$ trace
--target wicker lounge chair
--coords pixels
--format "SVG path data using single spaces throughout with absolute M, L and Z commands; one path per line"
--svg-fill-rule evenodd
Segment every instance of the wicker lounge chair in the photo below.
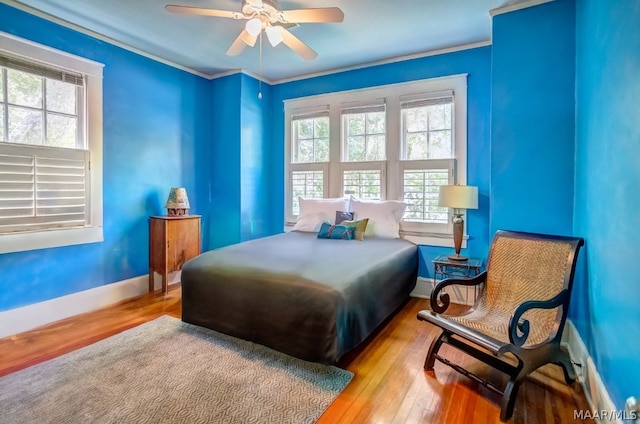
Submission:
M 544 364 L 553 363 L 562 367 L 567 384 L 573 383 L 575 376 L 569 356 L 559 345 L 567 314 L 578 252 L 585 241 L 581 238 L 575 238 L 503 231 L 497 231 L 491 246 L 486 271 L 471 279 L 446 279 L 437 284 L 431 296 L 431 311 L 426 310 L 418 312 L 418 319 L 434 324 L 442 329 L 442 334 L 432 342 L 425 363 L 425 370 L 432 370 L 436 359 L 502 395 L 500 419 L 507 421 L 512 415 L 519 386 L 525 377 Z M 453 346 L 510 376 L 504 390 L 440 356 L 438 352 L 443 342 Z M 451 285 L 475 286 L 483 285 L 474 306 L 467 312 L 461 315 L 441 315 L 449 306 L 449 295 L 442 290 Z

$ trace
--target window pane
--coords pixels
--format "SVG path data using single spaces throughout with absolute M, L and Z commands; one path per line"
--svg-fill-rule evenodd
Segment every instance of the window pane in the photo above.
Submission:
M 403 197 L 407 207 L 404 219 L 411 221 L 415 221 L 448 224 L 448 212 L 447 208 L 438 206 L 439 186 L 448 184 L 448 169 L 429 169 L 427 170 L 405 170 L 403 178 L 404 193 Z
M 381 199 L 381 170 L 350 170 L 348 171 L 344 171 L 343 179 L 344 193 L 346 195 L 352 194 L 359 198 L 368 199 L 373 199 L 377 200 Z
M 37 111 L 11 106 L 8 109 L 8 141 L 13 143 L 34 144 L 40 145 L 43 144 L 43 115 L 41 111 Z
M 367 148 L 366 157 L 366 161 L 379 161 L 385 159 L 385 135 L 373 135 L 375 136 L 370 136 L 366 148 Z
M 77 126 L 77 118 L 51 114 L 47 114 L 47 145 L 55 147 L 74 148 L 78 147 L 76 142 Z
M 42 99 L 42 82 L 43 78 L 24 72 L 8 69 L 7 76 L 8 99 L 9 103 L 17 105 L 39 108 L 43 108 Z
M 452 148 L 451 131 L 449 130 L 442 130 L 444 131 L 431 132 L 430 135 L 429 145 L 430 149 L 428 157 L 437 159 L 446 158 L 453 158 Z
M 408 133 L 406 143 L 406 148 L 405 159 L 413 160 L 417 160 L 426 158 L 427 156 L 426 146 L 427 146 L 427 133 Z
M 412 160 L 454 158 L 452 123 L 452 103 L 442 103 L 403 109 L 403 151 L 405 160 Z
M 371 161 L 384 160 L 386 156 L 386 116 L 384 111 L 376 112 L 354 113 L 348 113 L 343 115 L 343 132 L 347 137 L 345 145 L 344 160 L 352 162 L 355 161 Z
M 300 211 L 298 197 L 309 198 L 322 198 L 324 193 L 323 186 L 323 171 L 294 171 L 292 174 L 292 211 L 294 215 L 298 215 Z
M 351 114 L 347 116 L 347 135 L 361 135 L 365 134 L 365 126 L 366 114 Z
M 418 108 L 414 108 L 406 109 L 406 124 L 408 132 L 426 131 L 428 128 L 428 111 L 427 107 L 420 107 Z
M 46 107 L 47 111 L 51 111 L 72 114 L 76 114 L 76 85 L 54 80 L 46 79 Z
M 451 104 L 442 104 L 440 105 L 436 105 L 429 107 L 429 129 L 432 130 L 451 129 L 451 120 L 450 118 Z
M 352 136 L 348 138 L 348 161 L 364 161 L 366 157 L 365 154 L 365 136 Z
M 5 122 L 4 115 L 5 111 L 4 109 L 4 105 L 1 101 L 0 104 L 0 142 L 6 141 L 5 138 Z
M 325 116 L 323 117 L 318 117 L 302 119 L 297 119 L 293 121 L 293 146 L 292 163 L 302 163 L 325 162 L 329 160 L 329 118 Z
M 314 158 L 314 162 L 329 162 L 329 138 L 321 138 L 315 140 Z

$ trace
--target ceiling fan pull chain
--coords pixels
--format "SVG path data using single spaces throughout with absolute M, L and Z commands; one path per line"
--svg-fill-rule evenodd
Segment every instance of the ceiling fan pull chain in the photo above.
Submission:
M 260 71 L 259 80 L 259 88 L 258 99 L 261 100 L 262 98 L 261 86 L 262 70 L 262 50 L 263 32 L 261 31 L 259 35 L 259 67 Z

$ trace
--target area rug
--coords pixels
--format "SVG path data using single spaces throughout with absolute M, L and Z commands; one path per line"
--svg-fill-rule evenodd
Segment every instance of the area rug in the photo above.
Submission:
M 314 423 L 350 381 L 354 374 L 338 368 L 302 361 L 253 343 L 237 339 L 166 316 L 157 319 L 65 355 L 0 378 L 0 423 L 190 423 Z

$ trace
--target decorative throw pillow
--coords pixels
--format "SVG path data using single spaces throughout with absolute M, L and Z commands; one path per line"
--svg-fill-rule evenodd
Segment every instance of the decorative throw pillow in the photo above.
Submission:
M 353 220 L 354 214 L 353 212 L 341 211 L 336 211 L 335 224 L 340 224 L 343 222 L 341 221 L 349 220 Z
M 355 226 L 335 225 L 327 222 L 322 224 L 317 236 L 318 238 L 325 239 L 334 239 L 353 240 L 355 231 Z
M 300 213 L 296 223 L 292 230 L 297 231 L 318 232 L 322 223 L 333 219 L 337 210 L 349 210 L 349 198 L 335 198 L 313 199 L 307 199 L 300 197 L 299 199 Z
M 341 225 L 350 226 L 354 226 L 355 230 L 354 239 L 356 240 L 363 241 L 367 225 L 369 218 L 365 218 L 358 220 L 345 220 L 341 222 Z
M 354 213 L 355 219 L 360 219 L 364 217 L 369 218 L 368 224 L 366 228 L 365 236 L 370 237 L 376 236 L 383 238 L 399 238 L 399 225 L 406 208 L 406 203 L 394 200 L 376 201 L 366 201 L 351 197 L 351 209 Z

